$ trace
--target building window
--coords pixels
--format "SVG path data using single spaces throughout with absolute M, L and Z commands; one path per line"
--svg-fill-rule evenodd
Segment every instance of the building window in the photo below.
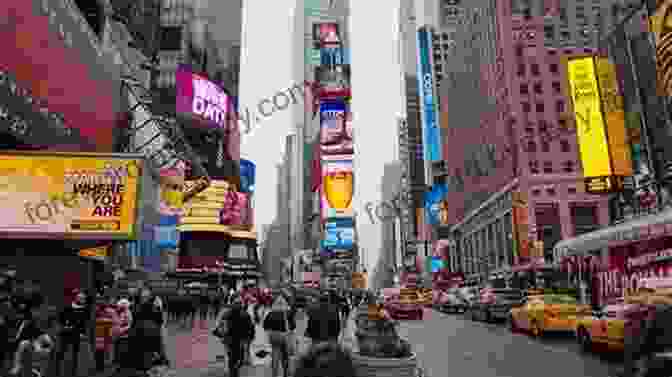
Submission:
M 539 131 L 540 133 L 544 133 L 548 131 L 548 125 L 546 121 L 542 120 L 540 121 L 539 122 Z
M 551 73 L 557 74 L 558 72 L 559 74 L 559 65 L 556 63 L 552 63 L 549 68 Z
M 545 25 L 544 28 L 544 37 L 548 40 L 553 40 L 555 37 L 555 30 L 554 25 Z
M 539 64 L 535 63 L 531 65 L 531 73 L 535 76 L 536 76 L 540 75 L 540 71 Z
M 560 20 L 562 24 L 566 24 L 568 23 L 568 19 L 567 10 L 565 7 L 559 7 L 558 9 L 558 13 Z
M 574 236 L 578 236 L 599 229 L 599 226 L 597 212 L 597 207 L 594 205 L 574 205 L 570 207 L 570 213 L 574 229 Z
M 547 188 L 546 190 L 546 194 L 550 196 L 554 196 L 556 192 L 554 188 L 550 187 L 552 188 Z
M 552 166 L 552 162 L 550 161 L 545 161 L 543 165 L 543 171 L 545 174 L 549 174 L 553 172 Z
M 545 110 L 544 104 L 542 103 L 536 103 L 535 108 L 537 113 L 543 113 Z
M 527 144 L 527 152 L 531 153 L 535 153 L 537 151 L 536 144 L 535 142 L 531 141 L 530 140 Z
M 161 28 L 161 49 L 165 51 L 180 51 L 182 48 L 182 26 L 167 26 Z
M 567 153 L 571 150 L 569 141 L 565 140 L 561 140 L 560 142 L 561 150 L 563 153 Z
M 524 76 L 525 74 L 525 64 L 521 63 L 519 63 L 517 69 L 517 75 L 520 76 Z
M 564 113 L 565 109 L 565 105 L 564 101 L 560 100 L 556 102 L 556 111 L 559 113 Z
M 528 84 L 520 84 L 520 94 L 523 95 L 528 95 L 529 93 L 529 89 Z
M 541 190 L 539 189 L 533 189 L 532 191 L 532 195 L 535 196 L 539 196 L 541 194 Z
M 577 6 L 576 9 L 576 15 L 577 23 L 582 26 L 584 26 L 588 24 L 587 17 L 586 18 L 585 8 L 582 6 Z
M 550 144 L 547 142 L 545 141 L 541 143 L 541 151 L 545 153 L 548 153 L 550 150 Z
M 515 53 L 517 57 L 523 57 L 523 47 L 519 45 L 515 47 Z
M 555 94 L 560 94 L 561 92 L 561 83 L 557 81 L 553 81 L 552 83 L 552 87 Z
M 567 123 L 566 119 L 560 119 L 559 118 L 558 123 L 561 129 L 566 129 L 567 127 Z
M 568 173 L 572 173 L 574 170 L 574 162 L 572 161 L 565 161 L 563 165 L 563 168 L 564 172 Z
M 571 194 L 576 194 L 577 192 L 577 188 L 575 187 L 569 187 L 568 189 L 568 193 Z
M 532 174 L 538 174 L 540 173 L 539 166 L 539 162 L 535 160 L 533 160 L 529 162 L 529 167 L 531 175 Z
M 522 104 L 522 108 L 523 112 L 528 113 L 531 111 L 531 107 L 530 103 L 526 102 L 523 102 Z
M 543 88 L 542 84 L 543 83 L 537 82 L 535 83 L 534 84 L 534 90 L 535 94 L 542 94 L 543 92 Z

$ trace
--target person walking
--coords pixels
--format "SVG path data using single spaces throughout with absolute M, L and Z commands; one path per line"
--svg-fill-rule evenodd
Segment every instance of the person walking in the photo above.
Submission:
M 96 307 L 96 328 L 95 351 L 94 355 L 97 372 L 102 372 L 105 368 L 106 359 L 111 352 L 114 341 L 120 332 L 121 321 L 116 306 L 115 297 L 107 297 L 105 301 L 98 303 Z
M 266 316 L 264 320 L 263 327 L 268 334 L 269 339 L 271 346 L 271 353 L 272 361 L 271 365 L 273 377 L 278 377 L 278 370 L 281 365 L 283 369 L 283 377 L 289 377 L 289 360 L 291 348 L 295 347 L 293 333 L 296 328 L 295 320 L 290 312 L 290 307 L 287 301 L 281 293 L 273 301 L 270 312 Z
M 16 347 L 14 354 L 13 364 L 9 373 L 11 376 L 28 377 L 34 377 L 34 370 L 41 374 L 47 369 L 48 365 L 49 356 L 53 349 L 55 343 L 46 328 L 53 327 L 52 321 L 42 321 L 40 308 L 43 303 L 43 299 L 40 294 L 34 295 L 35 300 L 28 305 L 25 311 L 21 313 L 21 319 L 19 327 L 14 340 Z
M 128 348 L 129 334 L 133 319 L 131 308 L 131 303 L 127 298 L 122 298 L 117 303 L 116 307 L 119 320 L 119 326 L 117 336 L 115 340 L 114 347 L 115 356 L 114 357 L 115 363 L 120 363 L 120 356 L 122 348 Z
M 319 304 L 311 307 L 308 312 L 308 324 L 306 330 L 306 336 L 310 339 L 312 344 L 317 344 L 323 342 L 337 342 L 341 331 L 341 323 L 338 309 L 328 295 L 324 295 L 320 297 Z
M 134 316 L 134 322 L 148 321 L 152 321 L 158 328 L 161 335 L 160 339 L 161 349 L 159 353 L 161 361 L 166 364 L 169 364 L 165 348 L 165 342 L 162 331 L 165 321 L 165 316 L 160 305 L 160 303 L 152 293 L 152 291 L 148 288 L 143 288 L 140 293 L 140 296 L 138 304 L 138 308 Z
M 72 351 L 72 358 L 70 372 L 67 376 L 78 376 L 79 368 L 78 364 L 82 341 L 86 338 L 86 335 L 89 324 L 89 307 L 88 297 L 83 291 L 75 290 L 75 300 L 62 311 L 59 319 L 61 325 L 60 342 L 60 346 L 56 354 L 55 352 L 57 363 L 60 363 L 65 360 L 66 353 L 70 348 Z M 59 364 L 58 370 L 60 374 L 61 369 Z
M 213 332 L 222 342 L 228 350 L 228 361 L 229 377 L 240 377 L 240 370 L 243 358 L 241 344 L 247 341 L 254 339 L 255 333 L 255 327 L 250 316 L 244 309 L 240 298 L 236 298 L 232 303 L 230 308 L 224 308 L 219 315 L 216 322 L 216 328 Z

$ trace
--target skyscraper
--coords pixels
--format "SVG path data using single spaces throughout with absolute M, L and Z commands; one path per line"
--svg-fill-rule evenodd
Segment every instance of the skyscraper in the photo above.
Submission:
M 554 244 L 559 240 L 590 231 L 609 222 L 607 201 L 604 197 L 586 194 L 584 190 L 573 119 L 565 89 L 566 74 L 562 62 L 566 57 L 597 53 L 598 42 L 621 16 L 626 8 L 623 1 L 579 0 L 538 2 L 527 0 L 502 1 L 480 0 L 465 2 L 455 12 L 455 0 L 441 0 L 436 12 L 458 20 L 453 33 L 441 32 L 436 39 L 440 48 L 455 51 L 439 68 L 443 77 L 440 88 L 444 143 L 451 190 L 448 196 L 450 222 L 457 242 L 450 252 L 450 269 L 477 275 L 515 264 L 523 264 L 541 256 L 550 262 Z M 511 214 L 514 198 L 525 198 L 528 223 L 524 236 L 518 241 Z M 536 255 L 532 246 L 536 242 L 538 251 Z

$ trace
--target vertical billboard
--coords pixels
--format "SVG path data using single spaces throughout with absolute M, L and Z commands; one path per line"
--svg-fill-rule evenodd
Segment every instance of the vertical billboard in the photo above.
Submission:
M 598 81 L 604 119 L 606 124 L 606 130 L 613 171 L 614 175 L 623 177 L 633 175 L 633 167 L 629 140 L 625 125 L 625 116 L 623 98 L 618 84 L 615 65 L 609 58 L 603 57 L 595 57 L 595 65 Z
M 322 190 L 321 195 L 322 217 L 324 219 L 353 216 L 353 162 L 351 156 L 343 156 L 343 159 L 337 160 L 324 160 L 322 163 Z
M 418 79 L 420 98 L 422 128 L 424 152 L 424 157 L 426 165 L 426 172 L 429 173 L 429 166 L 433 162 L 442 160 L 441 138 L 440 129 L 438 125 L 436 110 L 437 106 L 435 92 L 435 87 L 432 60 L 432 37 L 428 27 L 423 27 L 418 30 L 417 36 L 418 38 Z M 431 179 L 431 174 L 426 174 L 427 180 Z
M 326 66 L 321 66 L 315 68 L 315 75 L 318 86 L 318 94 L 321 99 L 341 99 L 350 96 L 350 65 Z
M 251 194 L 255 191 L 256 171 L 256 165 L 252 161 L 241 159 L 240 162 L 240 178 L 241 184 L 240 191 L 244 193 Z
M 346 102 L 342 100 L 336 100 L 334 101 L 325 101 L 320 103 L 320 146 L 322 155 L 347 155 L 353 153 L 352 127 L 352 123 L 348 121 L 348 114 Z
M 567 59 L 568 84 L 577 126 L 577 135 L 582 166 L 587 193 L 606 193 L 619 190 L 622 186 L 622 177 L 615 176 L 612 157 L 610 152 L 605 123 L 601 107 L 601 102 L 594 56 L 586 56 Z
M 335 253 L 338 250 L 352 251 L 354 247 L 355 238 L 354 227 L 354 220 L 351 218 L 343 218 L 341 219 L 331 219 L 326 222 L 324 228 L 324 238 L 321 243 L 322 249 Z
M 512 200 L 512 223 L 513 221 L 512 227 L 514 230 L 513 244 L 514 248 L 514 255 L 519 262 L 522 259 L 529 259 L 531 255 L 530 253 L 529 226 L 529 206 L 527 193 L 522 191 L 517 191 L 513 193 Z
M 428 223 L 434 226 L 447 225 L 447 204 L 445 197 L 448 192 L 448 184 L 435 184 L 430 191 L 425 192 L 424 198 L 425 214 Z

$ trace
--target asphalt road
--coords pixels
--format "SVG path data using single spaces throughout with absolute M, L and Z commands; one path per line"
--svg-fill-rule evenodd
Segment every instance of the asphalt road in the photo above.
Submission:
M 464 376 L 493 377 L 604 377 L 613 375 L 620 367 L 618 360 L 580 352 L 573 339 L 569 337 L 552 337 L 539 340 L 531 338 L 525 334 L 512 334 L 504 325 L 475 322 L 465 319 L 461 315 L 445 314 L 428 309 L 423 320 L 401 322 L 399 328 L 400 334 L 411 342 L 428 377 L 460 377 Z M 210 321 L 191 328 L 180 328 L 173 325 L 169 327 L 168 353 L 174 367 L 170 377 L 220 377 L 228 375 L 225 359 L 218 357 L 224 354 L 224 347 L 208 333 L 214 324 Z M 253 357 L 251 366 L 244 367 L 240 376 L 271 377 L 270 357 L 260 359 Z M 257 326 L 257 337 L 253 343 L 253 353 L 261 349 L 269 350 L 266 334 Z M 305 317 L 300 314 L 297 323 L 297 333 L 302 335 L 306 324 Z M 352 321 L 348 332 L 350 339 L 352 334 Z M 303 342 L 299 350 L 308 346 Z
M 467 320 L 460 315 L 444 314 L 430 310 L 426 312 L 425 319 L 418 321 L 405 321 L 400 324 L 399 333 L 411 342 L 428 377 L 457 377 L 468 376 L 491 377 L 604 377 L 612 375 L 621 367 L 617 359 L 590 354 L 581 354 L 573 339 L 568 336 L 555 336 L 539 340 L 533 339 L 525 334 L 512 334 L 503 324 L 489 324 Z

